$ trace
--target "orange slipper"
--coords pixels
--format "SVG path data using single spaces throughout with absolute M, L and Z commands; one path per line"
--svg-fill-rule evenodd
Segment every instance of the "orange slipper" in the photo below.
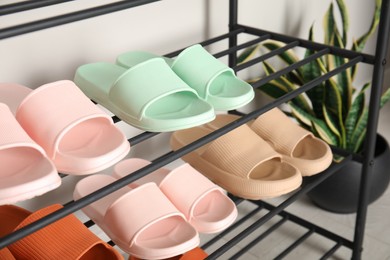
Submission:
M 16 260 L 15 258 L 9 250 L 8 248 L 2 248 L 4 249 L 0 249 L 0 260 Z
M 167 260 L 202 260 L 206 258 L 208 256 L 206 252 L 201 249 L 200 247 L 197 247 L 181 255 L 173 257 L 166 259 Z M 142 259 L 132 256 L 131 256 L 127 259 L 132 260 L 140 260 Z
M 114 260 L 123 259 L 122 255 L 109 245 L 101 240 L 86 227 L 73 215 L 69 215 L 21 239 L 7 247 L 15 258 L 3 258 L 7 259 L 51 260 L 55 259 L 70 260 L 82 259 L 83 260 Z M 48 207 L 39 210 L 33 213 L 19 207 L 12 205 L 6 205 L 0 206 L 0 217 L 1 221 L 0 228 L 0 237 L 4 236 L 33 222 L 63 207 L 57 203 Z M 0 254 L 0 259 L 3 260 L 2 255 L 2 250 Z

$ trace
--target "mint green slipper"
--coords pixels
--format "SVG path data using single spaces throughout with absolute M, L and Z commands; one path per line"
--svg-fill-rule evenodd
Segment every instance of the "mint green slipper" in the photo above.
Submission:
M 203 124 L 212 120 L 216 117 L 212 106 L 200 98 L 195 90 L 191 88 L 174 73 L 163 59 L 159 58 L 153 58 L 127 69 L 114 64 L 101 62 L 82 65 L 77 69 L 74 80 L 76 84 L 89 98 L 100 104 L 124 121 L 136 127 L 146 131 L 159 132 L 174 131 L 192 127 Z
M 196 44 L 184 50 L 174 59 L 162 57 L 177 75 L 192 88 L 196 90 L 200 97 L 212 105 L 217 110 L 232 110 L 243 106 L 249 103 L 254 97 L 254 91 L 251 85 L 237 77 L 233 70 L 217 59 L 209 53 L 200 45 Z M 130 68 L 142 62 L 159 56 L 151 53 L 139 51 L 133 51 L 122 54 L 117 57 L 117 64 L 126 68 Z

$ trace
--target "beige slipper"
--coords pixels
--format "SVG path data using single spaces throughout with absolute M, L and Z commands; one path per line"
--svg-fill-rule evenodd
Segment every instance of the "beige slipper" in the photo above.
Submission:
M 310 176 L 319 173 L 328 168 L 332 161 L 333 155 L 329 146 L 322 140 L 316 137 L 310 132 L 301 127 L 290 119 L 278 108 L 274 108 L 260 116 L 255 120 L 249 122 L 248 124 L 251 129 L 272 146 L 275 151 L 282 155 L 283 160 L 297 167 L 301 172 L 302 176 Z M 221 114 L 213 121 L 205 125 L 214 130 L 219 128 L 240 118 L 239 116 L 227 114 Z
M 302 180 L 302 176 L 298 169 L 286 162 L 282 162 L 282 156 L 275 152 L 270 145 L 261 138 L 246 125 L 243 125 L 228 133 L 184 156 L 183 159 L 208 178 L 229 192 L 237 196 L 248 199 L 260 199 L 279 196 L 292 191 L 300 187 Z M 171 147 L 176 150 L 212 132 L 212 130 L 206 127 L 201 126 L 174 132 L 171 137 Z

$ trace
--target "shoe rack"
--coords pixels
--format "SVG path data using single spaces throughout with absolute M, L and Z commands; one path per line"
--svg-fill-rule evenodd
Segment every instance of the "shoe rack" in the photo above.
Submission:
M 224 34 L 199 43 L 206 46 L 225 40 L 229 40 L 229 48 L 213 55 L 218 58 L 228 55 L 229 65 L 237 72 L 275 56 L 280 53 L 297 46 L 315 51 L 314 54 L 274 73 L 252 84 L 256 88 L 317 58 L 327 54 L 337 55 L 348 60 L 345 64 L 325 74 L 284 96 L 246 114 L 235 124 L 230 124 L 208 135 L 177 151 L 172 151 L 157 158 L 149 165 L 124 178 L 117 181 L 75 202 L 71 201 L 61 209 L 19 230 L 0 239 L 0 249 L 12 243 L 67 215 L 79 210 L 85 206 L 107 195 L 141 177 L 173 161 L 266 112 L 276 106 L 280 105 L 339 73 L 359 63 L 363 63 L 373 66 L 372 87 L 369 103 L 369 115 L 363 166 L 358 210 L 356 216 L 354 238 L 351 240 L 308 221 L 304 216 L 299 216 L 288 213 L 286 208 L 351 160 L 356 158 L 352 155 L 347 155 L 342 162 L 333 164 L 324 172 L 305 180 L 301 188 L 290 195 L 281 203 L 277 206 L 261 201 L 248 201 L 255 206 L 253 211 L 249 212 L 230 227 L 201 246 L 206 249 L 217 242 L 227 234 L 239 228 L 246 220 L 255 216 L 256 212 L 265 211 L 265 214 L 214 251 L 206 259 L 224 259 L 223 254 L 253 232 L 265 224 L 271 219 L 278 216 L 280 220 L 247 245 L 243 246 L 241 251 L 230 259 L 236 259 L 265 238 L 269 234 L 277 229 L 283 222 L 290 221 L 307 229 L 305 234 L 297 238 L 289 247 L 282 251 L 276 259 L 281 259 L 298 246 L 315 234 L 335 242 L 321 259 L 328 258 L 340 248 L 345 247 L 351 250 L 352 259 L 361 259 L 361 255 L 367 211 L 368 197 L 368 186 L 374 153 L 374 142 L 377 130 L 380 94 L 381 95 L 390 22 L 389 14 L 390 10 L 389 0 L 383 0 L 380 22 L 375 54 L 371 55 L 356 52 L 305 40 L 294 37 L 247 26 L 238 23 L 238 16 L 239 0 L 229 0 L 229 31 Z M 27 23 L 0 29 L 0 39 L 4 39 L 93 17 L 156 2 L 158 0 L 127 0 L 104 5 Z M 286 43 L 285 47 L 277 49 L 243 64 L 237 65 L 237 52 L 267 39 L 271 39 Z M 9 15 L 20 12 L 58 4 L 69 1 L 53 0 L 49 1 L 27 1 L 0 6 L 0 15 Z M 134 146 L 160 133 L 144 132 L 129 139 L 130 144 Z M 241 34 L 249 34 L 257 38 L 239 45 L 237 37 Z M 232 197 L 238 207 L 244 200 L 240 198 Z M 172 58 L 182 50 L 178 50 L 165 55 Z M 91 220 L 85 223 L 88 227 L 94 225 Z M 114 116 L 114 122 L 121 121 Z

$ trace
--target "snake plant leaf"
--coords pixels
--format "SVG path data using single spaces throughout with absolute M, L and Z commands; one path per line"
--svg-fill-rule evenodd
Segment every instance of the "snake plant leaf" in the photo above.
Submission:
M 295 63 L 299 61 L 298 57 L 297 57 L 293 51 L 289 50 L 278 55 L 279 58 L 283 60 L 286 64 L 290 65 Z M 302 73 L 299 68 L 295 70 L 294 70 L 288 74 L 292 82 L 298 85 L 303 85 L 304 81 Z M 274 41 L 268 41 L 262 45 L 264 46 L 264 47 L 271 51 L 284 47 L 284 44 Z
M 324 101 L 325 104 L 328 110 L 338 118 L 341 120 L 343 119 L 342 114 L 342 97 L 339 89 L 337 85 L 333 79 L 329 79 L 325 84 Z
M 270 97 L 275 99 L 281 97 L 287 93 L 288 93 L 288 90 L 283 85 L 279 83 L 274 80 L 271 81 L 265 84 L 260 87 L 260 90 Z
M 283 86 L 287 89 L 288 93 L 299 88 L 297 86 L 288 80 L 285 76 L 282 76 L 274 80 L 274 84 L 277 83 Z M 305 97 L 305 94 L 301 94 L 294 98 L 292 101 L 306 111 L 310 113 L 311 112 L 311 108 Z M 263 66 L 265 71 L 268 76 L 276 71 L 269 63 L 265 62 L 263 62 Z M 261 86 L 260 89 L 261 91 Z
M 355 66 L 352 66 L 351 71 L 351 81 L 354 81 L 357 70 L 357 65 L 353 65 Z M 355 40 L 353 40 L 352 49 L 353 50 L 357 50 L 359 48 L 358 45 L 357 41 Z
M 353 146 L 354 146 L 351 139 L 356 126 L 358 120 L 362 115 L 364 109 L 365 103 L 365 92 L 371 85 L 370 83 L 366 83 L 362 88 L 361 90 L 354 100 L 349 110 L 347 117 L 345 121 L 346 136 L 347 150 L 352 151 L 354 150 Z
M 323 94 L 323 90 L 324 86 L 322 82 L 321 84 L 313 88 L 306 92 L 307 95 L 311 102 L 314 114 L 318 116 L 319 118 L 323 118 L 322 103 L 324 92 Z M 305 82 L 308 82 L 314 79 L 319 77 L 323 71 L 324 68 L 320 67 L 323 63 L 321 59 L 317 59 L 309 63 L 308 63 L 301 67 L 301 69 Z M 308 39 L 313 42 L 313 24 L 309 31 L 309 35 Z M 307 49 L 305 53 L 305 58 L 314 54 L 315 52 L 309 49 Z
M 368 110 L 366 106 L 357 122 L 355 129 L 352 134 L 351 139 L 351 144 L 353 144 L 353 149 L 352 151 L 356 153 L 360 152 L 362 148 L 363 142 L 365 139 L 366 129 L 368 118 Z M 380 107 L 382 107 L 389 101 L 390 97 L 390 90 L 388 89 L 387 89 L 384 94 L 382 94 L 380 102 Z
M 289 50 L 277 55 L 288 64 L 290 65 L 295 63 L 299 60 L 295 53 L 290 50 Z M 266 48 L 271 51 L 284 47 L 284 44 L 274 41 L 268 41 L 263 44 L 263 46 Z
M 347 44 L 347 38 L 349 27 L 349 16 L 347 8 L 345 4 L 344 0 L 336 0 L 338 8 L 340 12 L 343 29 L 343 34 L 342 41 L 344 46 L 348 45 Z
M 304 111 L 299 107 L 292 103 L 289 103 L 290 105 L 293 116 L 297 118 L 300 122 L 302 122 L 307 125 L 312 126 L 313 130 L 312 132 L 318 134 L 319 137 L 326 142 L 331 145 L 337 146 L 338 144 L 338 137 L 334 134 L 323 120 L 319 119 Z
M 331 3 L 326 13 L 325 14 L 323 22 L 324 32 L 324 43 L 329 45 L 332 42 L 333 32 L 336 26 L 334 17 L 333 12 L 333 3 Z
M 382 108 L 390 99 L 390 88 L 389 88 L 382 94 L 380 102 L 380 107 Z
M 253 57 L 258 51 L 260 47 L 260 45 L 256 45 L 246 48 L 242 53 L 241 52 L 237 59 L 237 64 L 241 64 L 246 62 L 253 58 Z
M 351 71 L 352 70 L 348 69 L 341 72 L 336 76 L 339 89 L 341 94 L 343 107 L 343 118 L 345 118 L 347 114 L 349 108 L 351 104 L 352 96 L 352 86 Z M 334 46 L 342 48 L 345 48 L 340 35 L 336 29 L 335 33 L 334 42 Z M 346 63 L 346 59 L 338 56 L 331 55 L 332 59 L 334 60 L 334 64 L 338 67 Z
M 367 124 L 368 116 L 368 109 L 365 107 L 362 112 L 360 117 L 359 117 L 354 130 L 352 134 L 350 140 L 350 144 L 347 146 L 351 147 L 351 151 L 355 153 L 359 152 L 360 148 L 362 144 L 362 136 L 365 133 Z
M 375 8 L 373 18 L 371 22 L 371 24 L 367 32 L 360 37 L 356 40 L 353 40 L 352 48 L 351 48 L 353 51 L 362 52 L 368 39 L 372 36 L 376 29 L 379 23 L 381 8 L 381 6 L 382 0 L 375 0 Z M 357 69 L 357 65 L 356 65 L 351 68 L 351 77 L 352 81 L 354 80 L 356 73 Z
M 325 120 L 328 124 L 329 128 L 340 138 L 339 146 L 344 148 L 346 144 L 345 137 L 345 128 L 344 123 L 342 98 L 341 93 L 335 81 L 332 78 L 325 82 L 325 91 L 323 107 L 324 114 Z M 333 128 L 337 128 L 337 134 L 335 131 Z
M 337 122 L 337 118 L 336 118 L 330 113 L 329 112 L 325 105 L 323 105 L 323 113 L 325 121 L 331 131 L 337 136 L 339 141 L 338 142 L 341 146 L 341 147 L 345 146 L 343 143 L 342 134 L 339 130 L 339 123 Z
M 355 51 L 361 52 L 364 48 L 365 45 L 367 41 L 375 31 L 379 23 L 381 8 L 381 6 L 382 0 L 375 0 L 375 8 L 373 18 L 371 22 L 371 24 L 367 32 L 360 37 L 360 38 L 356 40 L 356 47 L 353 48 L 354 52 Z

